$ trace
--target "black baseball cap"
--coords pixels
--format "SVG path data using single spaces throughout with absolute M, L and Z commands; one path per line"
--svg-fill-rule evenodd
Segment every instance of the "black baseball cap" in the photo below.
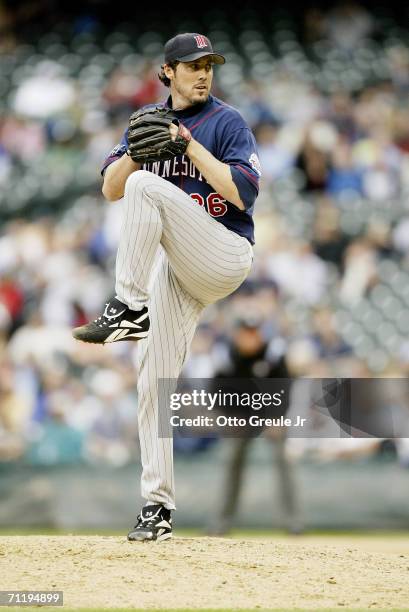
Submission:
M 212 46 L 210 40 L 204 35 L 196 33 L 184 33 L 177 35 L 168 41 L 166 43 L 164 49 L 164 59 L 166 64 L 176 60 L 183 62 L 193 61 L 202 57 L 209 55 L 211 55 L 213 63 L 218 64 L 225 64 L 225 58 L 221 55 L 213 52 Z

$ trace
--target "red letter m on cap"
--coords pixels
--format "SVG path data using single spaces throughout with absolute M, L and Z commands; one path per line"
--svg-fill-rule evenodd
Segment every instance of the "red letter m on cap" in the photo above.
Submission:
M 207 46 L 207 40 L 203 35 L 199 35 L 194 37 L 196 41 L 198 49 L 199 48 L 203 48 Z

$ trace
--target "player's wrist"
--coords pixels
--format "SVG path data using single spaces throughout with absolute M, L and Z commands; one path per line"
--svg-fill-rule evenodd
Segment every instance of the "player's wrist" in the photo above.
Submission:
M 133 160 L 131 154 L 131 152 L 128 148 L 124 157 L 126 160 L 127 165 L 134 170 L 140 169 L 141 167 L 141 163 L 138 162 Z
M 188 149 L 192 140 L 192 136 L 190 131 L 186 126 L 179 122 L 177 135 L 180 140 L 181 138 L 183 142 L 184 140 L 185 148 L 186 146 L 185 152 L 187 155 Z
M 178 136 L 184 140 L 188 143 L 192 140 L 192 136 L 190 130 L 185 126 L 181 123 L 180 123 L 178 127 Z
M 194 154 L 196 150 L 198 143 L 192 136 L 186 148 L 186 154 L 189 156 Z

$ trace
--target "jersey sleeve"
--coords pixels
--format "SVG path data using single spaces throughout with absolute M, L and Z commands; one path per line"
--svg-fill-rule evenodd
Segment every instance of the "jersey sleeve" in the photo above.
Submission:
M 255 138 L 248 126 L 241 120 L 240 122 L 236 121 L 227 125 L 223 131 L 221 139 L 221 144 L 218 157 L 222 162 L 229 164 L 233 181 L 237 188 L 241 199 L 246 209 L 252 208 L 259 191 L 259 181 L 261 174 L 261 170 Z
M 125 154 L 128 148 L 127 129 L 123 135 L 120 143 L 115 146 L 111 151 L 108 156 L 103 163 L 101 171 L 101 175 L 104 176 L 105 171 L 108 166 L 115 161 L 121 157 Z

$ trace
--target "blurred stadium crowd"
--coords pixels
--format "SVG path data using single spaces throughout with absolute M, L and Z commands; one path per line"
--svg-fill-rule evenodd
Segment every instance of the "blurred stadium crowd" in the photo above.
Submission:
M 186 376 L 210 378 L 225 372 L 266 377 L 281 363 L 291 376 L 330 377 L 408 376 L 409 370 L 409 115 L 409 33 L 385 11 L 376 15 L 352 1 L 328 10 L 307 9 L 298 23 L 285 11 L 266 13 L 242 9 L 234 23 L 221 11 L 210 11 L 198 21 L 182 19 L 136 27 L 123 23 L 111 30 L 91 14 L 57 22 L 52 28 L 17 28 L 23 14 L 4 8 L 0 10 L 0 243 L 0 460 L 24 459 L 32 464 L 46 465 L 86 460 L 120 466 L 138 457 L 136 428 L 135 361 L 133 343 L 103 348 L 78 344 L 71 337 L 71 328 L 93 318 L 112 292 L 116 250 L 121 220 L 121 204 L 106 204 L 101 194 L 100 163 L 119 140 L 131 111 L 148 102 L 165 99 L 167 92 L 157 78 L 164 41 L 178 31 L 204 31 L 228 62 L 215 72 L 214 94 L 240 109 L 256 134 L 263 173 L 261 190 L 256 207 L 256 258 L 250 279 L 232 296 L 206 310 L 185 369 Z M 198 442 L 176 441 L 179 451 L 199 449 Z

